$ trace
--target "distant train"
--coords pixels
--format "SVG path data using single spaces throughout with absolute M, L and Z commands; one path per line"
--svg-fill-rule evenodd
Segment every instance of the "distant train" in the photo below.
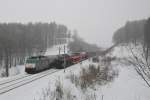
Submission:
M 91 56 L 90 53 L 82 52 L 80 53 L 64 54 L 57 55 L 45 56 L 35 56 L 27 58 L 25 66 L 25 72 L 32 74 L 35 73 L 40 72 L 44 70 L 46 70 L 52 68 L 63 69 L 64 67 L 68 67 L 72 65 L 80 62 L 86 59 Z
M 103 51 L 98 50 L 100 51 L 88 52 L 80 52 L 69 54 L 52 55 L 50 56 L 37 56 L 29 57 L 26 61 L 25 68 L 25 72 L 30 73 L 35 73 L 45 70 L 52 68 L 63 69 L 64 67 L 68 67 L 72 65 L 80 62 L 91 57 L 93 57 L 93 59 L 91 59 L 95 62 L 98 62 L 99 58 L 98 60 L 97 56 L 103 56 L 109 52 L 115 47 L 119 44 L 115 44 L 113 45 L 109 48 Z

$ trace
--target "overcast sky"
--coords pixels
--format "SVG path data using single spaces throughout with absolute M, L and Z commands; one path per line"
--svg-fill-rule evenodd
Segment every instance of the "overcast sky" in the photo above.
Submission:
M 101 46 L 106 46 L 111 44 L 113 32 L 116 30 L 120 27 L 124 25 L 127 20 L 132 20 L 145 19 L 150 16 L 150 0 L 0 0 L 0 22 L 40 22 L 38 21 L 47 22 L 56 21 L 56 23 L 67 25 L 68 28 L 72 30 L 77 29 L 80 36 L 85 40 L 91 43 L 95 43 Z

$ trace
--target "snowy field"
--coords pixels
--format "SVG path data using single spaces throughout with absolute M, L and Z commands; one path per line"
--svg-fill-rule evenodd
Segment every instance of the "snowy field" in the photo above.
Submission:
M 90 91 L 92 95 L 93 94 L 96 95 L 96 99 L 95 98 L 87 100 L 91 100 L 137 100 L 150 100 L 150 89 L 136 72 L 134 69 L 134 67 L 130 65 L 125 65 L 120 63 L 116 60 L 117 61 L 112 62 L 112 67 L 114 67 L 119 70 L 119 74 L 118 77 L 114 78 L 116 79 L 110 83 L 106 85 L 101 86 L 97 85 L 95 90 L 91 90 L 89 88 L 88 92 Z M 58 81 L 62 81 L 61 82 L 63 86 L 66 91 L 72 93 L 70 94 L 77 95 L 71 100 L 85 100 L 85 97 L 82 91 L 77 90 L 73 84 L 68 80 L 67 76 L 71 74 L 71 73 L 78 74 L 80 73 L 81 68 L 87 68 L 85 67 L 92 63 L 91 61 L 87 60 L 81 64 L 77 64 L 73 66 L 66 69 L 64 74 L 64 70 L 60 70 L 60 71 L 42 78 L 33 82 L 15 89 L 10 91 L 7 93 L 0 95 L 0 100 L 42 100 L 45 89 L 49 88 L 53 91 L 56 87 L 55 86 Z M 128 52 L 127 50 L 119 47 L 116 47 L 112 53 L 111 52 L 111 56 L 113 56 L 122 57 L 127 56 Z M 48 98 L 48 96 L 46 100 L 50 100 Z M 87 93 L 84 94 L 88 95 Z

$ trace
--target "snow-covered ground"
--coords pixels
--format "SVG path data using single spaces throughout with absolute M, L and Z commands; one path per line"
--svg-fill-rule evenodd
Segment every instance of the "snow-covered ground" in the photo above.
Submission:
M 119 73 L 119 77 L 112 83 L 108 85 L 101 87 L 101 91 L 104 96 L 104 100 L 149 100 L 150 98 L 150 89 L 141 78 L 136 72 L 133 67 L 134 66 L 129 66 L 119 65 L 116 67 L 118 67 L 120 71 Z
M 69 52 L 68 51 L 67 46 L 67 44 L 60 44 L 62 45 L 58 45 L 52 46 L 52 47 L 47 49 L 45 53 L 45 55 L 58 55 L 59 53 L 59 48 L 60 50 L 60 54 L 64 54 L 64 45 L 65 47 L 65 53 Z
M 104 100 L 149 100 L 150 98 L 150 89 L 145 82 L 137 73 L 135 70 L 133 65 L 127 65 L 115 62 L 117 67 L 120 71 L 119 73 L 119 77 L 111 84 L 104 86 L 101 90 L 104 96 Z M 132 48 L 132 43 L 129 47 L 125 46 L 121 46 L 114 48 L 114 51 L 110 54 L 113 56 L 115 56 L 119 58 L 129 58 L 133 56 L 130 50 L 133 49 L 132 50 L 138 57 L 142 58 L 141 55 L 141 47 L 140 45 L 135 48 Z
M 13 65 L 9 70 L 9 77 L 0 77 L 0 80 L 7 79 L 13 77 L 15 77 L 22 74 L 25 74 L 25 66 L 23 65 L 17 65 L 14 67 Z M 0 75 L 2 75 L 2 73 L 6 72 L 4 71 L 6 70 L 2 68 L 1 70 L 0 68 Z
M 111 65 L 119 70 L 119 76 L 115 78 L 116 79 L 112 82 L 106 85 L 100 86 L 95 86 L 97 87 L 96 90 L 91 90 L 91 93 L 94 93 L 97 97 L 97 99 L 95 100 L 102 100 L 101 98 L 103 97 L 103 100 L 148 100 L 150 99 L 150 89 L 136 72 L 134 69 L 134 67 L 130 65 L 126 65 L 122 64 L 117 61 L 114 61 Z M 62 70 L 58 72 L 42 78 L 33 82 L 23 86 L 15 89 L 4 94 L 0 95 L 0 100 L 38 100 L 43 97 L 43 92 L 46 88 L 50 87 L 53 90 L 58 79 L 59 80 L 60 80 L 64 87 L 65 87 L 66 91 L 71 90 L 70 93 L 72 93 L 77 96 L 75 100 L 84 100 L 82 96 L 83 93 L 75 89 L 74 85 L 70 82 L 69 81 L 66 77 L 67 76 L 71 73 L 79 74 L 79 70 L 84 67 L 88 66 L 92 62 L 87 60 L 81 64 L 77 64 L 73 66 L 66 69 L 64 74 L 64 70 Z M 129 51 L 127 51 L 124 49 L 120 47 L 116 47 L 112 53 L 110 54 L 113 56 L 122 57 L 127 56 L 127 55 Z
M 69 68 L 67 68 L 65 74 L 63 69 L 62 71 L 61 69 L 61 71 L 48 76 L 42 78 L 38 80 L 34 81 L 33 82 L 18 88 L 16 88 L 16 89 L 4 94 L 0 95 L 0 100 L 34 100 L 34 99 L 38 100 L 41 96 L 41 94 L 42 90 L 51 84 L 54 85 L 55 81 L 59 78 L 57 77 L 64 77 L 62 76 L 66 75 L 72 71 L 73 73 L 76 69 L 76 72 L 78 72 L 77 67 L 83 67 L 79 64 L 77 64 Z M 87 60 L 84 64 L 84 66 L 85 66 L 90 63 Z

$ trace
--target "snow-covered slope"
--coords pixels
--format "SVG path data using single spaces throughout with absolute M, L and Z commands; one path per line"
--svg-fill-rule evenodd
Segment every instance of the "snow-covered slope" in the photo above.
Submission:
M 102 88 L 101 90 L 104 96 L 104 100 L 149 100 L 150 98 L 150 89 L 140 76 L 139 76 L 135 70 L 133 65 L 131 65 L 127 64 L 127 65 L 119 63 L 120 62 L 115 62 L 117 67 L 120 71 L 119 76 L 113 83 L 103 87 Z M 141 55 L 141 48 L 143 48 L 139 45 L 133 48 L 133 46 L 132 44 L 128 46 L 121 46 L 115 47 L 113 52 L 110 54 L 113 56 L 115 56 L 119 58 L 125 58 L 129 59 L 129 58 L 133 57 L 131 50 L 138 56 L 136 57 L 142 58 Z
M 59 48 L 60 50 L 60 54 L 64 54 L 64 45 L 65 47 L 65 53 L 67 53 L 68 49 L 67 48 L 67 44 L 62 44 L 60 45 L 55 45 L 50 48 L 47 49 L 45 53 L 45 55 L 58 55 L 59 53 Z
M 104 96 L 104 100 L 149 100 L 150 98 L 150 89 L 144 82 L 141 78 L 136 72 L 133 67 L 134 66 L 128 66 L 118 65 L 118 67 L 120 70 L 119 77 L 112 83 L 108 85 L 101 87 L 101 91 Z

